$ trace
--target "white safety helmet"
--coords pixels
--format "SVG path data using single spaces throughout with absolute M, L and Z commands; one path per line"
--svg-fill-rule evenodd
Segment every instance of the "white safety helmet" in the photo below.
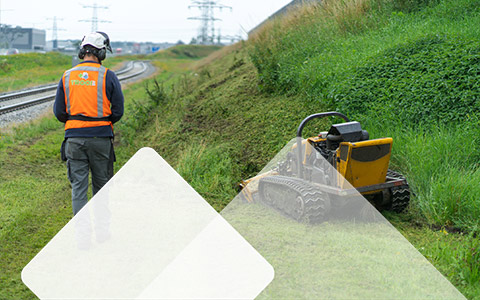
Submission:
M 80 48 L 79 57 L 82 59 L 88 51 L 85 48 L 85 46 L 89 45 L 99 50 L 100 51 L 91 52 L 101 60 L 104 60 L 106 56 L 106 52 L 108 49 L 112 54 L 112 49 L 110 45 L 110 40 L 107 34 L 102 32 L 96 31 L 98 32 L 93 32 L 86 35 L 82 40 Z
M 90 33 L 84 37 L 81 44 L 81 48 L 82 48 L 87 45 L 90 45 L 98 49 L 100 49 L 105 48 L 111 52 L 112 50 L 110 45 L 110 41 L 108 35 L 102 32 L 94 32 Z

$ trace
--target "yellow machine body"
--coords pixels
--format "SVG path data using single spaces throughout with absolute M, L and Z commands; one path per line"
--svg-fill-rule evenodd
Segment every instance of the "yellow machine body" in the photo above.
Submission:
M 383 183 L 385 183 L 390 159 L 393 140 L 389 138 L 376 139 L 352 143 L 350 142 L 342 142 L 337 150 L 337 155 L 336 168 L 339 174 L 338 180 L 340 188 L 347 188 L 345 185 L 345 179 L 354 187 L 356 188 Z M 369 191 L 368 193 L 375 193 L 379 191 Z

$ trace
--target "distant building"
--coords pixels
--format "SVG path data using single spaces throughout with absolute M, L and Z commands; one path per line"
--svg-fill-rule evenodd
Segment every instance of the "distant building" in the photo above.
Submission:
M 115 48 L 115 54 L 119 55 L 124 54 L 148 54 L 156 52 L 160 50 L 168 48 L 175 45 L 171 43 L 165 43 L 143 42 L 131 42 L 121 41 L 119 42 L 112 42 L 111 45 L 114 50 Z
M 50 51 L 54 51 L 52 50 L 63 52 L 70 54 L 74 54 L 78 52 L 78 48 L 81 42 L 80 40 L 57 40 L 56 43 L 56 47 L 54 47 L 55 45 L 55 41 L 49 40 L 46 43 L 45 51 Z
M 11 47 L 16 48 L 20 50 L 33 51 L 41 51 L 45 50 L 46 42 L 46 32 L 45 30 L 30 28 L 20 28 L 21 35 L 16 38 L 12 43 Z
M 164 43 L 142 42 L 112 41 L 111 46 L 113 50 L 113 55 L 136 54 L 148 54 L 153 53 L 158 51 L 176 45 L 171 43 Z M 57 43 L 58 45 L 57 50 L 63 53 L 75 55 L 79 49 L 80 40 L 58 40 Z M 53 41 L 47 41 L 46 50 L 49 51 L 53 50 Z M 108 53 L 106 57 L 108 57 L 112 54 Z

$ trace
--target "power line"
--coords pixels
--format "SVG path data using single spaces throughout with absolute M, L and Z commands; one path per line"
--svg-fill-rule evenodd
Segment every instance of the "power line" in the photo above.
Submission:
M 190 17 L 187 19 L 193 20 L 197 20 L 201 21 L 201 25 L 199 29 L 199 33 L 197 39 L 197 43 L 202 44 L 215 44 L 215 39 L 220 40 L 221 38 L 220 32 L 217 37 L 215 34 L 215 21 L 221 21 L 221 19 L 215 18 L 214 12 L 217 9 L 221 11 L 224 9 L 228 9 L 232 10 L 232 7 L 221 4 L 219 1 L 213 0 L 192 0 L 192 5 L 189 6 L 189 8 L 197 8 L 201 11 L 201 15 L 196 17 Z
M 0 26 L 1 24 L 1 13 L 7 11 L 13 11 L 10 9 L 1 9 L 1 0 L 0 1 Z
M 65 29 L 59 28 L 57 26 L 57 20 L 64 20 L 62 19 L 57 19 L 56 15 L 52 18 L 47 18 L 47 20 L 53 20 L 53 24 L 52 28 L 48 28 L 48 30 L 52 30 L 53 49 L 55 50 L 58 49 L 58 31 L 65 31 Z
M 83 8 L 91 8 L 93 9 L 92 13 L 92 17 L 91 19 L 83 20 L 79 20 L 79 22 L 91 22 L 92 26 L 91 28 L 91 32 L 96 32 L 98 29 L 98 23 L 111 23 L 110 21 L 102 20 L 98 19 L 98 12 L 97 14 L 98 9 L 109 9 L 109 7 L 105 6 L 98 6 L 97 3 L 92 4 L 94 5 L 83 5 Z

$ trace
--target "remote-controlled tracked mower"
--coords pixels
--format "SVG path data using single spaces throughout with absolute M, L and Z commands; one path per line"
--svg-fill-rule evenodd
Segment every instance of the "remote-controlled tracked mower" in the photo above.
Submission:
M 410 198 L 409 186 L 403 176 L 388 169 L 392 146 L 393 138 L 383 138 L 370 140 L 368 132 L 362 129 L 359 122 L 352 122 L 343 114 L 336 112 L 326 112 L 312 115 L 303 120 L 298 128 L 296 141 L 284 160 L 280 162 L 270 171 L 241 182 L 242 197 L 250 203 L 257 199 L 295 219 L 315 223 L 323 222 L 331 212 L 338 208 L 349 204 L 349 199 L 353 199 L 359 193 L 367 199 L 379 210 L 391 210 L 397 212 L 403 211 L 408 205 Z M 311 120 L 330 116 L 336 116 L 342 118 L 347 122 L 332 125 L 328 132 L 321 132 L 319 136 L 302 139 L 302 132 L 306 124 Z

